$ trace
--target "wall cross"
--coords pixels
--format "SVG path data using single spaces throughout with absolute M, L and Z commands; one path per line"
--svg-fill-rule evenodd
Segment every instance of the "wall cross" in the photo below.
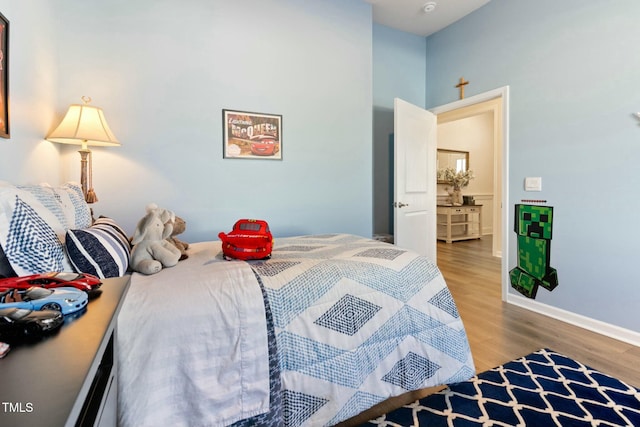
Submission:
M 469 82 L 464 80 L 464 79 L 462 76 L 459 80 L 459 82 L 455 87 L 459 89 L 459 99 L 464 99 L 464 86 L 468 84 L 469 84 Z

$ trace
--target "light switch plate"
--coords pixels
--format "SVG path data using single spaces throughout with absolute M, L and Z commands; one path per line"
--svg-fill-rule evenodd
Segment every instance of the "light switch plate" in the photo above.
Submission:
M 541 177 L 526 177 L 525 180 L 525 191 L 541 191 Z

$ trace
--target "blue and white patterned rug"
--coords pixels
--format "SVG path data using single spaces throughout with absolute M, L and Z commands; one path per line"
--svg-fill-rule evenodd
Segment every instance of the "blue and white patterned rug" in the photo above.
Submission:
M 640 426 L 640 390 L 588 367 L 568 357 L 547 349 L 543 349 L 480 374 L 470 380 L 452 385 L 440 392 L 401 408 L 369 422 L 363 426 L 398 427 L 419 426 L 453 426 L 457 427 L 488 426 Z

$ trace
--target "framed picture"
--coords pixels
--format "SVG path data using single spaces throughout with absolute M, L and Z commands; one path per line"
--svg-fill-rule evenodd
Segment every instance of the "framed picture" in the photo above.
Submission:
M 223 158 L 259 159 L 282 160 L 282 115 L 267 114 L 223 109 Z
M 0 12 L 0 137 L 5 138 L 10 138 L 9 125 L 9 86 L 8 82 L 9 44 L 9 21 Z

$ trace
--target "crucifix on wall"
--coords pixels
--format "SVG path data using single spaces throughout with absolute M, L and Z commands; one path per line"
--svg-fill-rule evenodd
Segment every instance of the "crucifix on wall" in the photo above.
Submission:
M 459 89 L 459 99 L 464 99 L 464 86 L 468 84 L 469 84 L 469 82 L 464 80 L 464 79 L 462 76 L 459 80 L 459 82 L 455 87 Z

